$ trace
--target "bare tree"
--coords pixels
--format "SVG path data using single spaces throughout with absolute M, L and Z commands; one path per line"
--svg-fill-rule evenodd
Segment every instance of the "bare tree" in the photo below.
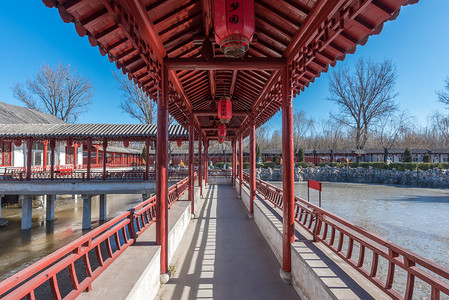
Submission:
M 72 68 L 69 63 L 65 65 L 60 63 L 54 68 L 44 64 L 33 79 L 28 79 L 25 84 L 16 84 L 13 88 L 13 94 L 15 98 L 22 102 L 29 108 L 38 110 L 55 116 L 68 123 L 75 123 L 80 115 L 87 110 L 92 101 L 94 89 L 90 80 L 79 75 L 76 69 Z
M 381 63 L 375 63 L 371 61 L 360 59 L 356 65 L 353 73 L 346 67 L 335 71 L 331 77 L 329 90 L 332 95 L 328 98 L 339 106 L 340 111 L 340 115 L 332 115 L 332 117 L 344 124 L 354 129 L 354 141 L 357 149 L 364 149 L 368 138 L 368 133 L 375 121 L 398 108 L 393 100 L 397 95 L 394 91 L 396 72 L 395 68 L 390 60 L 386 60 Z
M 438 131 L 441 135 L 442 139 L 442 142 L 446 143 L 449 139 L 449 116 L 444 115 L 438 112 L 435 112 L 431 117 L 432 127 Z
M 256 140 L 259 145 L 262 149 L 265 149 L 269 147 L 270 140 L 268 136 L 269 134 L 269 126 L 265 124 L 259 127 L 255 130 L 255 134 Z
M 448 76 L 445 80 L 445 90 L 447 91 L 438 91 L 436 92 L 438 96 L 440 102 L 444 104 L 449 105 L 449 78 Z
M 272 134 L 270 146 L 269 145 L 270 150 L 276 150 L 281 149 L 282 145 L 282 134 L 280 130 L 274 130 Z
M 157 108 L 157 104 L 136 84 L 133 81 L 129 80 L 127 76 L 117 72 L 113 72 L 113 74 L 118 83 L 118 87 L 122 94 L 122 99 L 120 104 L 120 108 L 124 111 L 143 124 L 156 124 Z M 169 123 L 173 122 L 173 120 Z
M 321 139 L 322 140 L 321 145 L 319 148 L 336 150 L 341 148 L 343 144 L 344 136 L 344 132 L 342 129 L 342 124 L 337 120 L 331 118 L 324 122 L 323 122 L 322 126 Z
M 375 135 L 375 139 L 378 143 L 384 150 L 384 162 L 388 161 L 387 160 L 388 152 L 409 129 L 412 128 L 412 119 L 407 112 L 403 111 L 398 114 L 390 113 L 381 118 L 378 123 L 374 130 Z
M 294 149 L 295 155 L 301 147 L 304 148 L 305 146 L 304 144 L 302 145 L 300 144 L 304 143 L 304 138 L 314 129 L 315 123 L 313 119 L 309 119 L 304 111 L 295 111 L 295 112 L 293 116 L 293 123 L 294 145 Z

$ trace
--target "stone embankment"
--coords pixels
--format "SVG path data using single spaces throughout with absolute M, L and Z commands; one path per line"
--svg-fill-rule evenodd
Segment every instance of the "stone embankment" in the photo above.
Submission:
M 394 170 L 383 170 L 359 168 L 348 168 L 350 167 L 341 168 L 325 166 L 321 167 L 295 168 L 295 181 L 304 181 L 309 179 L 321 181 L 342 182 L 361 183 L 394 184 L 424 187 L 449 188 L 449 169 L 433 169 L 424 171 L 422 170 L 408 170 L 404 171 Z M 266 181 L 282 181 L 282 169 L 269 169 L 256 169 L 256 177 Z

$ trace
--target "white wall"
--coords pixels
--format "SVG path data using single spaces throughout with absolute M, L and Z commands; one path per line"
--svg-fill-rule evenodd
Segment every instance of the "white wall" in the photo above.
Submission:
M 14 145 L 14 143 L 13 142 L 12 161 L 12 166 L 15 167 L 24 167 L 25 165 L 25 159 L 24 152 L 26 148 L 26 146 L 23 142 L 22 145 L 18 147 Z

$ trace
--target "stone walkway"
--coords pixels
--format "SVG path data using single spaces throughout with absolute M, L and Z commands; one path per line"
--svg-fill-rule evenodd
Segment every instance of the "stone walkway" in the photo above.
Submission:
M 203 191 L 204 199 L 196 211 L 200 212 L 197 219 L 192 220 L 174 257 L 172 265 L 176 270 L 175 274 L 166 285 L 162 286 L 156 299 L 219 299 L 300 299 L 292 286 L 284 284 L 279 276 L 280 266 L 271 250 L 253 220 L 248 218 L 246 208 L 231 185 L 212 185 Z

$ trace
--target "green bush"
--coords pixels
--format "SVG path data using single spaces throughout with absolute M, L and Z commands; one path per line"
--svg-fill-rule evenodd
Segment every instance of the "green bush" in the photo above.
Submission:
M 263 168 L 270 168 L 274 169 L 276 167 L 276 163 L 274 162 L 269 161 L 267 162 L 266 162 L 262 165 L 264 165 Z
M 427 152 L 423 157 L 423 162 L 425 163 L 429 163 L 430 161 L 430 156 Z
M 297 162 L 295 163 L 295 167 L 299 167 L 306 168 L 310 166 L 309 163 L 302 161 L 304 162 Z
M 250 165 L 250 163 L 246 161 L 247 162 L 243 162 L 243 169 L 249 169 Z
M 261 164 L 257 163 L 256 164 L 256 168 L 264 168 L 264 164 L 262 162 Z
M 304 152 L 302 148 L 301 147 L 298 151 L 298 158 L 299 162 L 304 162 Z
M 390 170 L 394 169 L 402 171 L 409 170 L 427 170 L 435 168 L 444 169 L 449 169 L 449 163 L 438 163 L 440 164 L 434 163 L 393 163 L 389 164 L 382 162 L 361 162 L 359 166 L 368 169 L 370 166 L 374 169 L 381 169 Z M 329 166 L 342 168 L 348 165 L 345 163 L 322 163 L 318 166 L 323 167 L 328 165 Z M 357 167 L 356 162 L 350 162 L 349 167 L 353 168 Z
M 224 162 L 218 162 L 216 163 L 215 163 L 214 167 L 220 169 L 222 169 L 224 166 Z
M 412 162 L 413 160 L 412 154 L 410 150 L 407 148 L 406 148 L 403 155 L 403 161 L 407 163 Z

